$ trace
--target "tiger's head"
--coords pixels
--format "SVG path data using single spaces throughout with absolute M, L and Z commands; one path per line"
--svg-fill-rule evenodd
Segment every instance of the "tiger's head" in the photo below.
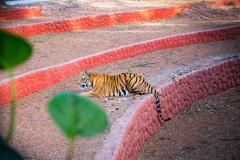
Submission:
M 92 85 L 90 81 L 90 73 L 89 73 L 86 71 L 82 73 L 80 77 L 79 83 L 81 88 L 90 87 L 92 87 Z

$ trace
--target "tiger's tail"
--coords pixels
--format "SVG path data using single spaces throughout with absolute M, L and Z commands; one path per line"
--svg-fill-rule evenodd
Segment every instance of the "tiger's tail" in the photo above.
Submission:
M 154 89 L 154 93 L 153 93 L 156 100 L 156 102 L 155 102 L 157 107 L 158 119 L 160 122 L 164 121 L 168 121 L 172 118 L 166 118 L 168 119 L 163 118 L 161 110 L 160 97 L 157 91 L 155 90 Z

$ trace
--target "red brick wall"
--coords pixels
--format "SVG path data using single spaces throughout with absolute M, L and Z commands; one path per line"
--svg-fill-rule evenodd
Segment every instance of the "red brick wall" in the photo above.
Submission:
M 134 11 L 115 13 L 92 16 L 90 16 L 76 19 L 64 20 L 47 22 L 29 25 L 23 25 L 14 27 L 4 28 L 4 29 L 23 36 L 31 36 L 38 35 L 43 33 L 52 32 L 62 32 L 76 30 L 92 29 L 116 25 L 128 23 L 140 22 L 148 20 L 164 19 L 168 18 L 173 17 L 187 7 L 183 6 L 179 6 L 181 7 L 164 8 L 156 9 L 151 9 L 138 11 Z
M 138 11 L 134 11 L 114 13 L 99 15 L 85 17 L 81 18 L 65 20 L 47 22 L 28 25 L 22 25 L 13 27 L 3 28 L 3 29 L 26 37 L 31 36 L 37 35 L 50 32 L 62 32 L 76 30 L 94 29 L 97 28 L 129 23 L 141 22 L 145 21 L 165 19 L 173 17 L 180 12 L 185 9 L 189 8 L 190 5 L 186 5 L 184 6 L 180 6 L 168 8 L 162 8 L 150 9 Z M 36 6 L 36 9 L 24 10 L 25 9 L 20 10 L 18 14 L 15 13 L 8 16 L 14 18 L 18 16 L 26 16 L 25 18 L 29 18 L 27 16 L 31 16 L 31 14 L 40 14 Z M 240 4 L 240 0 L 221 0 L 219 1 L 209 2 L 209 4 L 221 5 L 225 5 L 231 2 L 236 4 Z M 0 18 L 1 21 L 1 15 Z
M 17 97 L 20 98 L 42 89 L 46 88 L 56 83 L 82 71 L 89 68 L 113 62 L 138 55 L 146 54 L 155 51 L 166 48 L 170 48 L 193 44 L 229 39 L 233 39 L 240 36 L 240 26 L 234 26 L 220 29 L 196 32 L 183 35 L 172 36 L 134 44 L 129 46 L 125 46 L 109 51 L 99 53 L 89 57 L 85 57 L 49 68 L 45 68 L 31 72 L 18 76 L 16 80 L 17 84 Z M 161 103 L 165 114 L 170 117 L 182 110 L 193 102 L 199 99 L 219 92 L 235 86 L 240 85 L 240 60 L 237 59 L 215 65 L 203 70 L 193 72 L 183 77 L 175 82 L 171 83 L 160 89 L 161 97 Z M 88 29 L 132 22 L 138 22 L 146 20 L 153 20 L 161 18 L 172 17 L 186 7 L 172 9 L 158 10 L 160 9 L 142 11 L 94 16 L 73 20 L 69 20 L 9 28 L 7 30 L 26 36 L 31 36 L 47 32 L 58 32 L 83 29 Z M 135 159 L 138 152 L 146 140 L 152 136 L 160 127 L 156 116 L 154 100 L 151 96 L 140 104 L 129 121 L 124 122 L 125 127 L 122 132 L 118 132 L 117 143 L 119 145 L 109 148 L 104 148 L 105 152 L 99 157 L 111 157 L 114 159 Z M 9 80 L 4 80 L 0 82 L 0 105 L 9 103 L 10 89 Z M 238 0 L 234 2 L 240 2 Z
M 41 8 L 40 6 L 36 6 L 34 7 L 21 8 L 17 8 L 11 9 L 13 8 L 8 9 L 4 9 L 0 10 L 0 20 L 7 20 L 22 19 L 36 17 L 41 15 Z

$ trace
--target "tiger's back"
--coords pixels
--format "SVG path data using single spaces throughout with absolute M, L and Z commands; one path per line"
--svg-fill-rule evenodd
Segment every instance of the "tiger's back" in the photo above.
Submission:
M 141 94 L 145 94 L 154 93 L 155 91 L 155 90 L 151 85 L 151 84 L 147 82 L 144 78 L 144 77 L 141 76 L 137 74 L 133 73 L 123 73 L 121 74 L 125 74 L 127 83 L 128 89 L 131 93 L 138 94 L 143 95 Z
M 141 76 L 137 74 L 133 73 L 121 73 L 117 75 L 101 74 L 92 73 L 88 73 L 89 78 L 88 81 L 89 81 L 94 93 L 95 93 L 99 96 L 97 97 L 112 96 L 127 96 L 130 94 L 128 93 L 135 94 L 141 94 L 139 95 L 145 94 L 154 93 L 154 88 Z

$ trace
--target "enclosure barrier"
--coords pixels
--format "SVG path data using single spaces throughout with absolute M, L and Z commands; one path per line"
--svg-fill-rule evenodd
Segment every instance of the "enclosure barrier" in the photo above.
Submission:
M 37 70 L 20 75 L 16 77 L 17 89 L 17 97 L 21 98 L 34 92 L 51 86 L 56 83 L 82 71 L 90 68 L 127 58 L 148 53 L 167 48 L 172 48 L 187 45 L 208 42 L 238 38 L 240 34 L 240 26 L 233 26 L 224 28 L 194 32 L 186 34 L 182 34 L 146 41 L 125 46 L 78 59 L 58 65 Z M 158 90 L 161 96 L 161 104 L 163 108 L 163 114 L 170 117 L 179 112 L 194 102 L 205 97 L 225 90 L 240 85 L 240 58 L 226 61 L 209 67 L 204 69 L 195 71 L 186 75 L 175 81 L 164 86 Z M 160 125 L 156 117 L 155 105 L 153 96 L 149 96 L 146 100 L 142 101 L 134 110 L 127 111 L 124 115 L 118 122 L 113 124 L 108 138 L 104 143 L 103 147 L 95 156 L 95 160 L 104 159 L 115 159 L 119 160 L 130 159 L 136 159 L 138 153 L 145 141 L 155 134 L 162 125 Z M 10 85 L 9 79 L 0 81 L 0 105 L 8 104 L 10 101 Z M 18 34 L 22 34 L 28 36 L 39 34 L 35 29 L 30 27 L 31 28 L 23 28 L 19 30 Z M 92 20 L 94 27 L 102 27 L 95 24 L 101 20 L 97 19 Z M 61 24 L 56 23 L 57 27 L 56 31 L 61 33 Z M 108 19 L 110 25 L 115 25 L 109 18 L 105 18 L 104 21 Z M 121 24 L 121 20 L 114 20 L 117 24 Z M 67 25 L 67 29 L 71 28 L 71 27 Z M 124 21 L 123 21 L 123 23 L 129 23 Z M 44 33 L 42 30 L 40 33 Z
M 187 74 L 172 82 L 163 86 L 158 91 L 160 95 L 161 102 L 161 106 L 163 109 L 163 115 L 167 117 L 171 117 L 189 106 L 194 102 L 210 95 L 218 93 L 236 86 L 240 86 L 240 58 L 237 58 L 219 63 L 204 69 L 197 70 L 191 73 Z M 161 126 L 157 118 L 157 115 L 154 97 L 151 95 L 139 104 L 135 106 L 136 109 L 126 112 L 119 121 L 112 125 L 111 131 L 107 137 L 109 138 L 104 143 L 103 147 L 95 156 L 95 160 L 109 159 L 114 160 L 130 160 L 137 159 L 138 152 L 139 152 L 145 142 L 158 131 Z
M 192 4 L 188 5 L 166 8 L 160 8 L 150 9 L 135 11 L 129 11 L 125 12 L 113 13 L 99 15 L 83 17 L 75 19 L 62 20 L 38 23 L 26 25 L 21 25 L 12 27 L 2 28 L 2 29 L 27 37 L 33 36 L 45 33 L 52 32 L 61 32 L 77 30 L 96 29 L 96 28 L 107 27 L 121 24 L 141 22 L 154 20 L 158 20 L 170 18 L 175 16 L 179 13 L 191 6 Z M 207 2 L 210 4 L 221 5 L 225 5 L 233 3 L 236 4 L 240 4 L 240 0 L 222 0 L 220 1 Z
M 0 10 L 0 20 L 9 20 L 20 19 L 36 17 L 41 16 L 41 8 L 40 6 L 36 6 L 34 7 L 17 8 L 11 9 L 12 8 L 4 9 Z
M 115 13 L 104 14 L 100 15 L 83 17 L 75 19 L 62 20 L 31 24 L 27 25 L 16 26 L 12 27 L 4 28 L 3 29 L 26 37 L 31 36 L 37 35 L 49 32 L 61 32 L 77 30 L 95 29 L 97 28 L 110 26 L 128 23 L 140 22 L 148 20 L 166 19 L 167 18 L 173 17 L 178 13 L 180 13 L 183 9 L 187 8 L 185 6 L 181 6 L 179 7 L 165 8 L 155 9 L 151 9 L 136 11 L 123 12 Z
M 160 38 L 124 46 L 110 50 L 102 52 L 70 61 L 65 63 L 33 71 L 20 75 L 16 77 L 17 97 L 19 99 L 39 90 L 50 87 L 50 86 L 68 78 L 83 71 L 87 69 L 106 64 L 114 62 L 131 57 L 132 57 L 149 53 L 163 49 L 177 47 L 194 44 L 209 42 L 238 38 L 240 34 L 240 25 L 215 29 L 193 32 L 185 34 L 181 34 Z M 10 101 L 10 82 L 9 78 L 4 80 L 0 81 L 0 105 L 8 104 Z

